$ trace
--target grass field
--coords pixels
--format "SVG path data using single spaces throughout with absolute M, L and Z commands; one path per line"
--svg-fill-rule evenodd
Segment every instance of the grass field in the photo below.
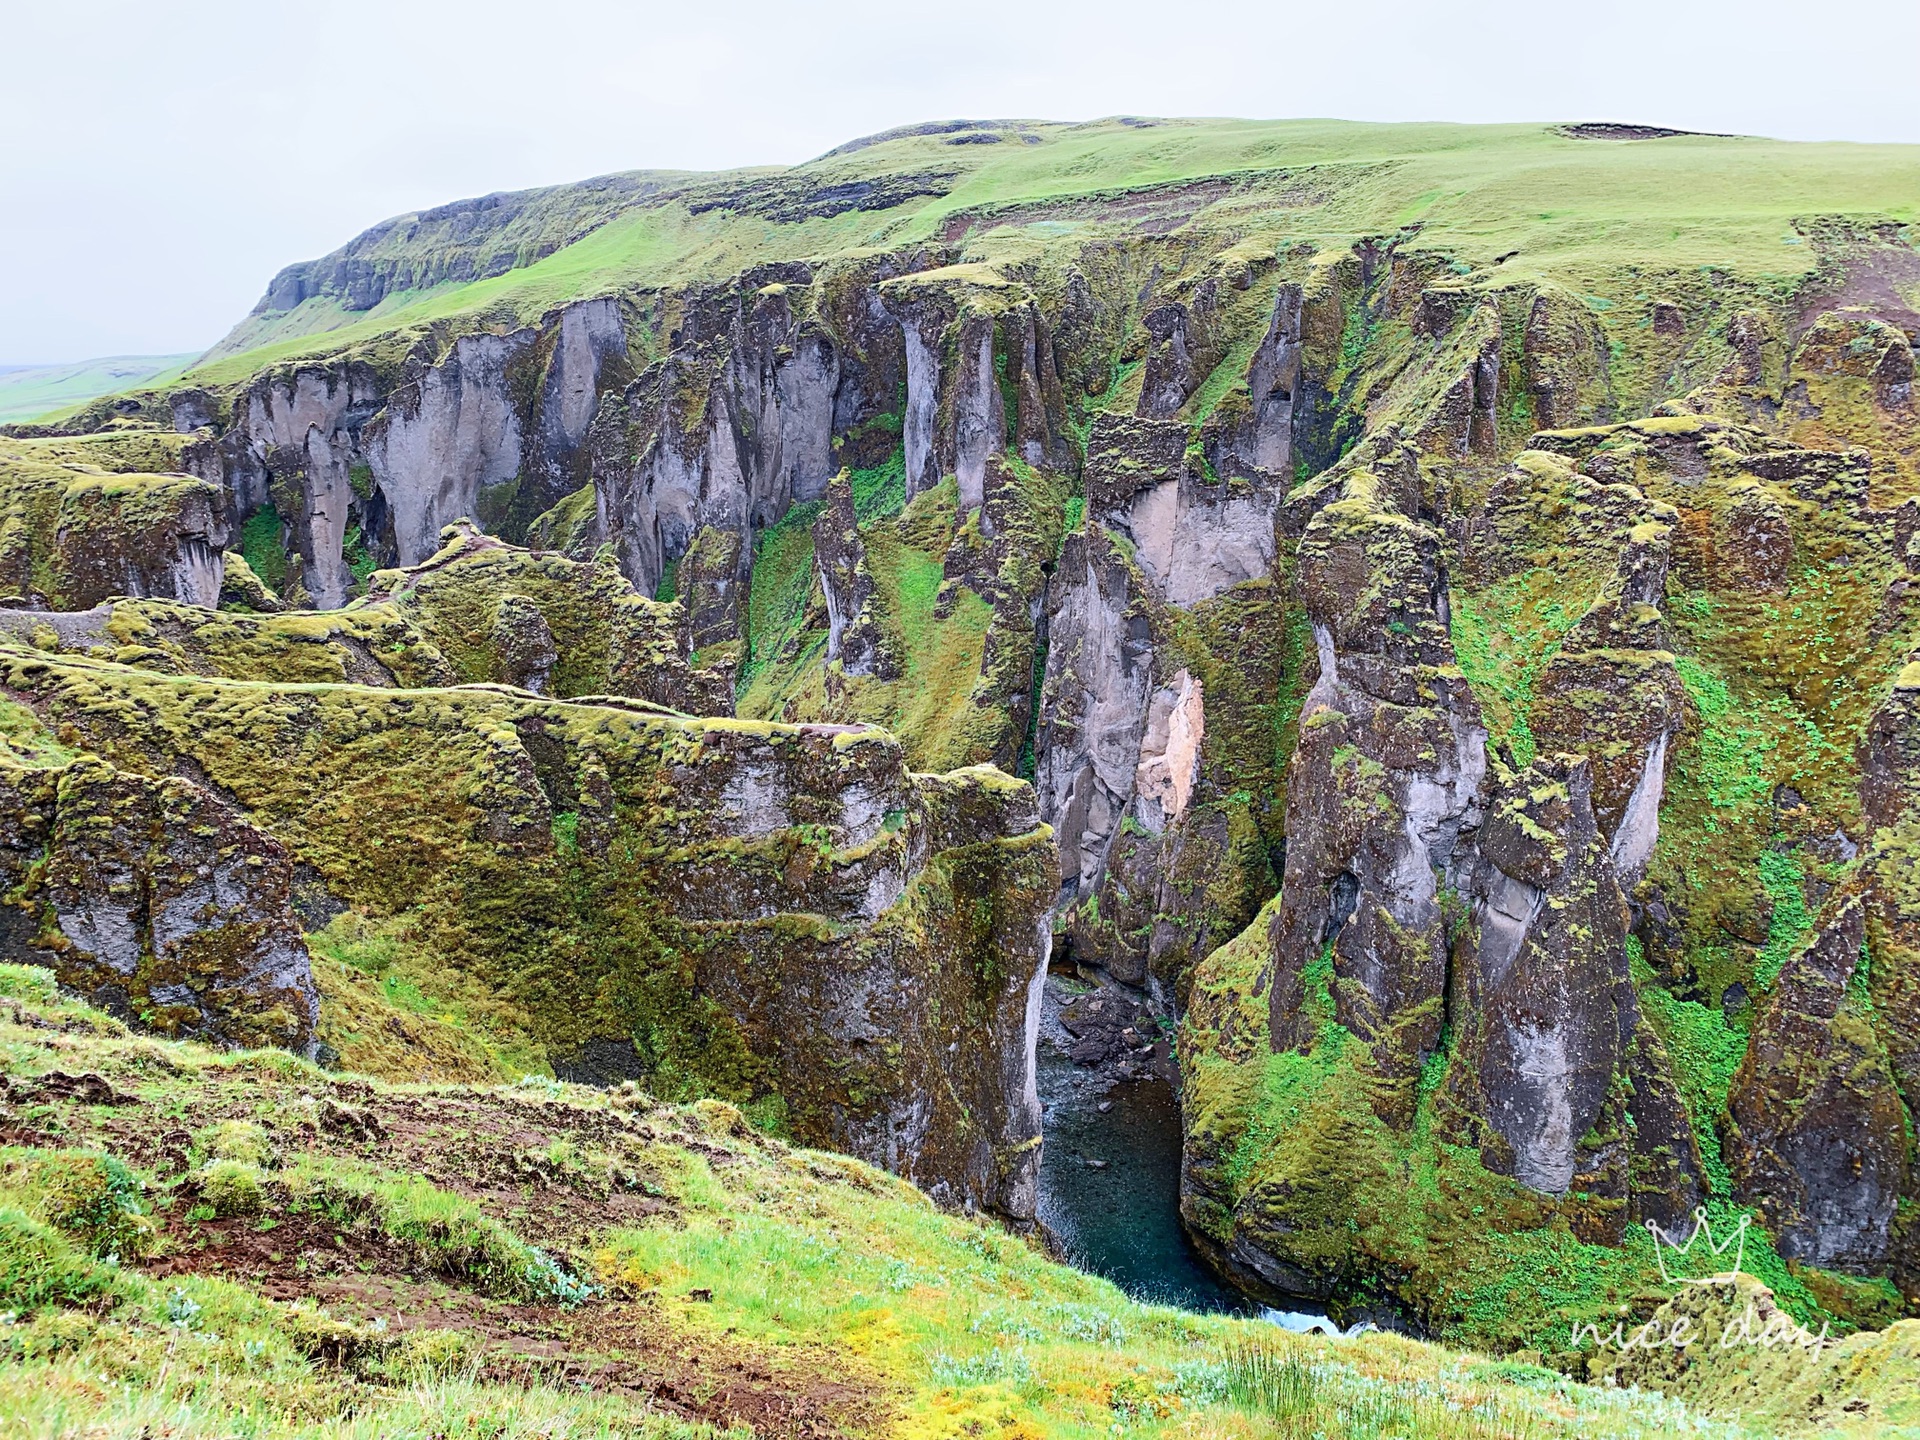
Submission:
M 8 367 L 0 370 L 0 423 L 30 421 L 49 413 L 63 410 L 95 397 L 147 384 L 158 383 L 181 373 L 197 356 L 192 354 L 138 357 L 108 357 L 64 365 Z
M 1750 282 L 1790 284 L 1819 263 L 1803 222 L 1840 214 L 1866 223 L 1908 224 L 1920 217 L 1920 146 L 1811 144 L 1701 134 L 1630 142 L 1571 138 L 1553 127 L 1186 119 L 1035 126 L 1000 143 L 952 145 L 945 136 L 902 137 L 781 171 L 749 171 L 752 184 L 787 183 L 808 190 L 896 175 L 949 175 L 948 190 L 887 209 L 782 221 L 712 202 L 730 177 L 692 177 L 712 206 L 695 213 L 683 191 L 641 201 L 547 258 L 488 279 L 393 295 L 358 315 L 321 296 L 280 315 L 250 317 L 192 377 L 202 383 L 233 382 L 274 361 L 343 349 L 388 331 L 464 317 L 517 325 L 570 298 L 728 276 L 759 261 L 906 245 L 943 237 L 969 214 L 964 259 L 1014 262 L 1066 233 L 1132 232 L 1141 219 L 1115 192 L 1155 192 L 1155 226 L 1235 232 L 1240 245 L 1267 251 L 1301 241 L 1342 248 L 1360 236 L 1407 235 L 1474 268 L 1500 264 L 1503 274 L 1552 278 L 1580 292 L 1617 291 L 1633 272 L 1722 271 Z M 1029 207 L 1025 215 L 982 214 L 1007 207 Z
M 904 1182 L 848 1158 L 798 1149 L 757 1133 L 727 1104 L 661 1105 L 631 1090 L 607 1093 L 540 1079 L 498 1086 L 387 1085 L 324 1072 L 280 1052 L 225 1052 L 129 1035 L 118 1022 L 58 996 L 47 971 L 0 964 L 0 1053 L 13 1101 L 0 1187 L 0 1433 L 39 1436 L 338 1436 L 676 1440 L 883 1434 L 900 1440 L 1320 1436 L 1328 1440 L 1645 1440 L 1664 1435 L 1757 1440 L 1772 1430 L 1717 1422 L 1654 1394 L 1583 1387 L 1526 1363 L 1498 1362 L 1385 1334 L 1334 1340 L 1293 1337 L 1264 1322 L 1140 1305 L 983 1219 L 942 1213 Z

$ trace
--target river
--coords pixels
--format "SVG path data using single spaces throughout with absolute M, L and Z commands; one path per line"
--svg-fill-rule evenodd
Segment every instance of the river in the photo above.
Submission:
M 1096 1063 L 1077 1064 L 1069 1053 L 1079 1042 L 1082 1058 L 1090 1053 L 1084 1024 L 1078 1038 L 1063 1024 L 1061 1011 L 1074 1001 L 1111 996 L 1129 1021 L 1133 1002 L 1114 986 L 1097 992 L 1058 976 L 1048 979 L 1037 1057 L 1038 1090 L 1044 1109 L 1039 1215 L 1072 1265 L 1111 1279 L 1132 1298 L 1202 1312 L 1254 1312 L 1259 1308 L 1215 1279 L 1187 1238 L 1178 1216 L 1181 1134 L 1178 1103 L 1163 1040 L 1158 1059 L 1140 1057 L 1144 1043 L 1116 1063 L 1117 1040 Z

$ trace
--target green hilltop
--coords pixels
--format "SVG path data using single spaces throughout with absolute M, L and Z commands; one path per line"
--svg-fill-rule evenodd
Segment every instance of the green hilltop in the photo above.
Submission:
M 1078 124 L 989 122 L 926 133 L 888 133 L 792 167 L 674 176 L 646 171 L 465 203 L 499 219 L 484 256 L 467 240 L 472 263 L 498 274 L 391 289 L 369 308 L 352 309 L 351 281 L 329 285 L 281 310 L 265 300 L 186 377 L 205 386 L 235 382 L 272 363 L 339 352 L 389 334 L 451 321 L 517 326 L 570 299 L 720 280 L 763 262 L 963 240 L 969 261 L 1016 262 L 1063 235 L 1169 231 L 1234 232 L 1249 247 L 1305 242 L 1336 251 L 1365 236 L 1418 235 L 1421 247 L 1450 251 L 1467 267 L 1501 266 L 1504 278 L 1548 278 L 1583 293 L 1618 289 L 1622 266 L 1714 269 L 1788 289 L 1819 264 L 1800 222 L 1833 213 L 1897 226 L 1920 215 L 1920 146 L 1803 143 L 1688 133 L 1615 140 L 1620 128 L 1536 125 L 1370 124 L 1325 120 L 1127 119 Z M 401 281 L 459 270 L 454 228 L 429 211 L 383 223 L 338 253 L 294 270 L 353 277 L 384 266 Z

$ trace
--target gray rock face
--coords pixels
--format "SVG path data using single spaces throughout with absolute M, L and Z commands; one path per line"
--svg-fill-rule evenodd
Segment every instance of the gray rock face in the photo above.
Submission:
M 1382 1098 L 1397 1113 L 1412 1102 L 1411 1081 L 1438 1039 L 1447 950 L 1438 890 L 1462 831 L 1477 825 L 1486 770 L 1485 733 L 1472 693 L 1457 676 L 1440 575 L 1438 534 L 1397 510 L 1407 457 L 1390 452 L 1376 466 L 1349 471 L 1340 498 L 1322 507 L 1307 526 L 1299 548 L 1300 587 L 1314 630 L 1320 672 L 1302 709 L 1301 736 L 1289 770 L 1286 866 L 1272 933 L 1277 962 L 1271 1005 L 1275 1046 L 1301 1044 L 1304 966 L 1331 943 L 1337 1018 L 1373 1046 L 1376 1065 L 1400 1087 Z
M 506 336 L 462 336 L 447 359 L 389 397 L 383 412 L 369 424 L 362 443 L 383 497 L 395 557 L 400 565 L 417 565 L 438 549 L 440 529 L 458 518 L 477 513 L 482 491 L 511 482 L 521 472 L 521 422 L 509 394 L 508 367 L 532 348 L 535 332 L 523 329 Z
M 36 771 L 0 766 L 0 821 L 29 844 L 0 847 L 0 877 L 18 898 L 0 929 L 0 948 L 12 958 L 51 966 L 61 980 L 108 1010 L 161 1031 L 235 1045 L 277 1044 L 301 1051 L 311 1049 L 319 1003 L 304 942 L 290 907 L 292 864 L 286 849 L 204 788 L 178 778 L 150 779 L 87 757 L 55 770 Z
M 540 492 L 537 508 L 542 510 L 589 482 L 586 443 L 606 381 L 624 371 L 626 360 L 626 328 L 618 300 L 608 298 L 572 304 L 561 311 L 539 409 L 535 442 L 527 459 Z
M 1134 540 L 1139 565 L 1162 598 L 1176 606 L 1190 606 L 1220 594 L 1244 581 L 1265 577 L 1270 572 L 1275 553 L 1274 534 L 1275 494 L 1246 487 L 1211 486 L 1183 474 L 1179 479 L 1162 481 L 1135 497 L 1126 525 Z
M 1168 419 L 1179 413 L 1220 359 L 1220 348 L 1212 332 L 1218 303 L 1218 282 L 1210 276 L 1199 283 L 1187 301 L 1170 301 L 1154 308 L 1142 319 L 1149 336 L 1141 394 L 1136 413 L 1146 419 Z
M 1275 477 L 1255 471 L 1212 483 L 1188 464 L 1184 423 L 1103 412 L 1094 422 L 1086 456 L 1087 533 L 1069 538 L 1054 580 L 1035 776 L 1044 814 L 1060 837 L 1064 904 L 1094 898 L 1116 933 L 1152 925 L 1144 942 L 1075 930 L 1076 952 L 1103 965 L 1118 979 L 1139 984 L 1163 967 L 1181 968 L 1206 941 L 1205 894 L 1192 881 L 1213 869 L 1226 850 L 1223 816 L 1182 824 L 1205 757 L 1206 688 L 1163 650 L 1174 612 L 1221 602 L 1238 585 L 1269 580 L 1277 548 L 1275 521 L 1281 488 Z M 1272 385 L 1275 344 L 1253 358 L 1254 381 Z M 1124 823 L 1132 827 L 1126 843 L 1116 844 Z
M 1101 416 L 1088 442 L 1086 481 L 1093 514 L 1132 540 L 1135 560 L 1156 597 L 1179 608 L 1192 607 L 1246 581 L 1268 576 L 1276 552 L 1275 519 L 1281 488 L 1265 472 L 1224 481 L 1210 481 L 1187 462 L 1184 425 Z
M 1892 1228 L 1900 1197 L 1911 1188 L 1905 1109 L 1865 997 L 1849 995 L 1866 934 L 1860 898 L 1848 894 L 1830 907 L 1810 945 L 1784 964 L 1771 998 L 1759 1016 L 1728 1098 L 1727 1160 L 1742 1198 L 1758 1205 L 1774 1228 L 1781 1253 L 1812 1265 L 1858 1267 L 1885 1263 L 1894 1247 Z
M 1475 1136 L 1489 1165 L 1546 1194 L 1565 1194 L 1584 1173 L 1583 1189 L 1624 1192 L 1627 1156 L 1618 1142 L 1594 1147 L 1583 1138 L 1596 1131 L 1615 1092 L 1635 1014 L 1625 952 L 1626 912 L 1607 844 L 1593 814 L 1591 766 L 1581 756 L 1547 756 L 1507 782 L 1480 829 L 1467 890 L 1475 897 L 1472 922 L 1460 945 L 1455 1012 L 1463 1026 L 1452 1072 L 1461 1108 L 1484 1120 L 1490 1132 Z
M 1301 384 L 1303 295 L 1300 285 L 1288 283 L 1278 287 L 1272 319 L 1247 371 L 1247 408 L 1242 412 L 1229 411 L 1214 423 L 1206 452 L 1216 471 L 1224 476 L 1274 476 L 1291 481 L 1293 464 L 1293 429 L 1297 392 Z
M 625 368 L 625 327 L 617 301 L 591 300 L 564 307 L 533 326 L 503 334 L 461 335 L 437 361 L 415 358 L 389 383 L 362 361 L 309 364 L 260 376 L 237 403 L 234 424 L 215 440 L 188 450 L 192 472 L 225 488 L 236 522 L 269 507 L 281 516 L 308 604 L 327 610 L 344 604 L 355 586 L 345 553 L 347 534 L 357 526 L 369 551 L 386 565 L 415 565 L 434 552 L 441 528 L 464 515 L 486 515 L 512 533 L 585 481 L 584 445 L 604 383 Z M 199 391 L 176 395 L 176 425 L 213 420 Z
M 291 549 L 300 560 L 300 579 L 318 608 L 336 608 L 345 601 L 351 582 L 342 551 L 353 505 L 352 467 L 362 462 L 359 433 L 384 401 L 372 368 L 350 363 L 331 367 L 310 366 L 256 381 L 241 402 L 235 424 L 208 453 L 206 477 L 224 483 L 237 519 L 270 507 L 279 511 L 289 528 Z
M 939 347 L 945 316 L 921 314 L 903 317 L 900 322 L 905 348 L 907 395 L 903 431 L 903 442 L 907 492 L 910 498 L 934 486 L 940 477 L 933 451 L 941 382 Z
M 964 287 L 943 287 L 911 277 L 882 286 L 881 298 L 900 326 L 905 345 L 907 393 L 903 432 L 908 498 L 934 486 L 945 473 L 956 476 L 962 511 L 979 509 L 984 500 L 987 460 L 1007 448 L 1006 413 L 995 363 L 997 312 L 976 307 Z M 1034 401 L 1045 403 L 1037 386 Z
M 752 532 L 780 518 L 795 499 L 822 496 L 832 470 L 838 359 L 832 336 L 797 315 L 785 281 L 714 304 L 700 315 L 695 333 L 628 387 L 620 405 L 602 416 L 593 449 L 592 472 L 608 536 L 617 547 L 623 567 L 641 590 L 652 590 L 668 562 L 681 557 L 696 532 L 708 526 L 737 534 L 749 554 Z M 808 279 L 802 266 L 795 284 Z
M 832 684 L 836 664 L 840 675 L 893 679 L 899 671 L 889 640 L 872 607 L 875 587 L 858 530 L 851 485 L 845 477 L 836 477 L 827 488 L 827 505 L 814 526 L 815 568 L 827 610 L 829 629 L 826 657 Z
M 1060 845 L 1063 903 L 1095 892 L 1110 844 L 1132 800 L 1152 687 L 1153 647 L 1150 627 L 1132 611 L 1130 569 L 1102 532 L 1069 536 L 1057 574 L 1037 752 L 1036 786 L 1042 815 L 1054 826 Z
M 994 323 L 986 317 L 964 316 L 956 343 L 958 368 L 951 387 L 953 471 L 957 480 L 961 510 L 978 510 L 984 501 L 987 460 L 1005 448 L 1005 416 L 994 368 Z

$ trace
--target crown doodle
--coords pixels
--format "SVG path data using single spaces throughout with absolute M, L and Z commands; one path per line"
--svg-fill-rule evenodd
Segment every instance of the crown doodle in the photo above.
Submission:
M 1697 1207 L 1692 1213 L 1696 1225 L 1684 1244 L 1679 1244 L 1669 1238 L 1654 1220 L 1646 1220 L 1645 1227 L 1654 1238 L 1656 1261 L 1663 1279 L 1667 1284 L 1720 1285 L 1732 1284 L 1741 1272 L 1746 1234 L 1752 1222 L 1751 1214 L 1742 1214 L 1732 1235 L 1721 1241 L 1715 1240 L 1709 1218 L 1704 1207 Z M 1669 1272 L 1663 1248 L 1671 1249 L 1677 1256 L 1685 1257 L 1704 1234 L 1709 1253 L 1717 1258 L 1732 1248 L 1735 1252 L 1731 1270 L 1703 1277 L 1676 1276 Z

